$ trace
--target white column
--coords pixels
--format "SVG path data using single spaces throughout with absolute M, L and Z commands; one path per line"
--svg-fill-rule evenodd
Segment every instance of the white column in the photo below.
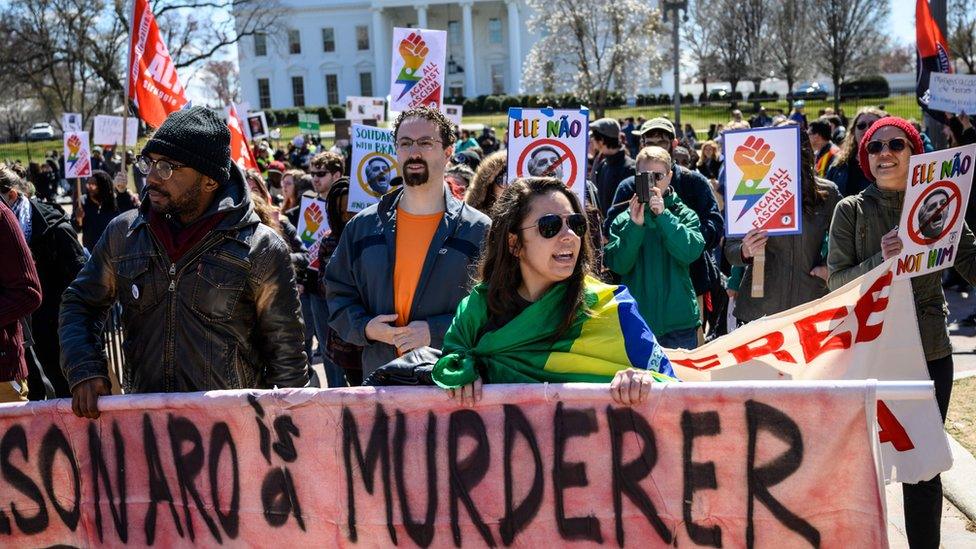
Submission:
M 520 39 L 521 23 L 517 0 L 506 0 L 507 9 L 509 40 L 508 38 L 509 49 L 511 81 L 510 90 L 510 94 L 521 94 L 522 61 Z
M 418 21 L 418 27 L 422 29 L 428 29 L 428 22 L 427 18 L 428 10 L 428 4 L 423 4 L 421 5 L 415 5 L 414 7 L 417 13 Z
M 390 89 L 388 79 L 390 72 L 390 68 L 389 64 L 386 60 L 386 52 L 388 52 L 390 47 L 389 40 L 386 36 L 385 27 L 385 19 L 382 12 L 382 8 L 372 7 L 372 26 L 373 34 L 371 44 L 373 50 L 374 64 L 375 67 L 373 76 L 374 80 L 374 95 L 381 96 L 389 95 Z
M 472 0 L 463 0 L 460 4 L 462 8 L 462 39 L 464 43 L 464 63 L 465 85 L 465 97 L 474 97 L 477 95 L 476 91 L 475 76 L 474 38 L 472 18 Z

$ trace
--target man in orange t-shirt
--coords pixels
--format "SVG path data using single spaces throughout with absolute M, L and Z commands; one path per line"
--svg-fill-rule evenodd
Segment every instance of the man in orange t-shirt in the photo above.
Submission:
M 331 326 L 342 339 L 363 347 L 363 376 L 368 376 L 375 369 L 403 354 L 423 346 L 440 347 L 458 304 L 468 294 L 471 271 L 478 257 L 490 224 L 486 216 L 455 198 L 444 183 L 444 175 L 455 139 L 453 124 L 437 110 L 423 107 L 404 111 L 394 124 L 394 138 L 400 175 L 405 185 L 384 195 L 378 203 L 362 211 L 346 225 L 338 246 L 326 270 L 325 279 Z

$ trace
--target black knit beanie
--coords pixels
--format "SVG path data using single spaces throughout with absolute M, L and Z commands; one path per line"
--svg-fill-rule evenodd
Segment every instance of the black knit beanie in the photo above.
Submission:
M 200 106 L 194 106 L 171 113 L 142 149 L 142 155 L 153 153 L 162 155 L 179 163 L 184 164 L 211 178 L 221 185 L 229 181 L 231 164 L 230 153 L 230 134 L 227 124 L 213 110 Z

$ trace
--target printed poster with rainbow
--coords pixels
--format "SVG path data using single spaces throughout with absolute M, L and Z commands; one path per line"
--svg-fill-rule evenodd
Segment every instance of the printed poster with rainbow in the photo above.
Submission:
M 443 99 L 444 77 L 446 68 L 446 31 L 406 28 L 394 28 L 392 48 L 390 107 L 390 111 L 403 111 L 412 107 L 429 106 L 438 109 Z
M 800 126 L 790 125 L 780 127 L 730 131 L 723 133 L 725 166 L 726 235 L 732 237 L 744 236 L 751 229 L 762 229 L 773 235 L 800 234 L 802 225 L 802 216 L 800 141 Z
M 92 166 L 90 156 L 90 150 L 89 135 L 87 131 L 65 131 L 63 136 L 64 146 L 64 160 L 65 178 L 69 179 L 86 177 L 90 177 L 92 173 Z

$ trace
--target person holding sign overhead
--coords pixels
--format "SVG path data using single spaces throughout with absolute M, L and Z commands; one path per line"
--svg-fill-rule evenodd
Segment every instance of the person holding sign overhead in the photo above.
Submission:
M 859 146 L 859 162 L 867 179 L 873 182 L 857 195 L 846 197 L 838 203 L 830 229 L 828 259 L 828 286 L 834 290 L 870 271 L 885 261 L 899 255 L 903 248 L 902 236 L 898 231 L 909 174 L 910 156 L 923 153 L 923 142 L 917 130 L 906 120 L 896 117 L 887 117 L 876 120 L 864 135 Z M 911 279 L 919 332 L 930 378 L 934 381 L 936 398 L 943 421 L 946 416 L 952 387 L 953 369 L 952 350 L 946 325 L 947 307 L 941 284 L 942 272 L 932 272 Z M 911 547 L 935 547 L 939 546 L 942 503 L 941 479 L 938 475 L 928 481 L 903 485 L 906 531 Z M 964 223 L 959 239 L 954 267 L 971 283 L 976 283 L 976 241 L 971 230 Z
M 393 134 L 397 158 L 404 184 L 362 211 L 346 225 L 325 274 L 330 324 L 342 340 L 363 347 L 362 364 L 364 379 L 381 366 L 412 350 L 426 346 L 439 348 L 459 302 L 466 294 L 471 267 L 477 259 L 490 223 L 488 217 L 455 198 L 443 183 L 446 166 L 453 153 L 455 138 L 453 124 L 439 111 L 426 106 L 405 110 L 393 125 Z

